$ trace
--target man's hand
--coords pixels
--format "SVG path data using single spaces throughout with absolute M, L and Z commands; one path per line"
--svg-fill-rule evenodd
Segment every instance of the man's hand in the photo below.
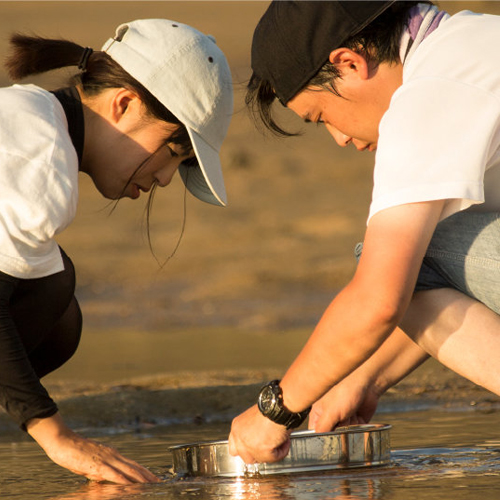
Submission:
M 356 384 L 352 375 L 339 383 L 335 386 L 313 405 L 309 418 L 308 427 L 318 432 L 329 432 L 333 430 L 338 426 L 361 424 L 365 424 L 369 422 L 373 416 L 376 410 L 379 397 L 375 390 L 371 387 L 362 386 Z
M 247 464 L 260 463 L 270 463 L 279 461 L 286 457 L 290 448 L 290 432 L 282 425 L 277 424 L 262 415 L 256 405 L 234 419 L 232 423 L 231 432 L 229 438 L 229 453 L 234 456 L 239 455 Z
M 120 484 L 127 485 L 135 483 L 148 483 L 161 481 L 155 475 L 135 462 L 124 457 L 115 449 L 83 437 L 75 433 L 65 425 L 60 415 L 57 414 L 51 417 L 42 419 L 33 419 L 26 424 L 28 432 L 44 450 L 50 459 L 59 465 L 75 473 L 96 481 L 109 481 Z

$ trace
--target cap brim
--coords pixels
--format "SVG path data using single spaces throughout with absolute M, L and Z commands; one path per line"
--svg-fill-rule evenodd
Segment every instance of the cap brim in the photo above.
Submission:
M 226 206 L 227 200 L 220 159 L 219 152 L 215 150 L 209 145 L 194 131 L 187 127 L 188 131 L 194 151 L 198 161 L 198 167 L 191 167 L 181 164 L 179 167 L 179 172 L 186 187 L 194 196 L 203 201 L 215 205 L 222 206 Z

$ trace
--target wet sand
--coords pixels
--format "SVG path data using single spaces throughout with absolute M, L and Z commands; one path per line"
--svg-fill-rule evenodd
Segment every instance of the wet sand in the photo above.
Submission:
M 97 194 L 83 175 L 77 220 L 59 238 L 60 244 L 72 258 L 77 268 L 77 295 L 85 317 L 82 345 L 74 359 L 45 382 L 70 422 L 78 427 L 141 426 L 176 419 L 196 423 L 217 415 L 227 418 L 254 402 L 257 389 L 261 382 L 281 375 L 297 353 L 331 299 L 354 273 L 353 247 L 363 236 L 371 189 L 373 156 L 337 147 L 323 128 L 305 127 L 287 113 L 288 126 L 304 132 L 300 137 L 284 140 L 261 136 L 256 130 L 243 106 L 244 87 L 249 74 L 249 49 L 253 29 L 268 2 L 0 2 L 0 58 L 5 55 L 7 34 L 13 31 L 34 32 L 44 35 L 68 37 L 97 49 L 111 35 L 118 24 L 135 18 L 166 17 L 185 22 L 214 35 L 229 59 L 235 84 L 235 115 L 222 152 L 229 203 L 227 208 L 212 207 L 186 196 L 186 228 L 178 253 L 160 270 L 148 247 L 144 231 L 144 202 L 121 201 L 111 215 L 109 204 Z M 428 404 L 493 406 L 499 399 L 431 361 L 384 396 L 381 407 L 417 407 Z M 151 226 L 154 247 L 160 261 L 166 260 L 175 246 L 182 226 L 184 189 L 178 178 L 156 198 Z M 442 6 L 452 13 L 466 8 L 500 14 L 500 2 L 441 2 Z M 51 88 L 59 85 L 60 72 L 36 82 Z M 0 415 L 0 432 L 16 432 L 4 415 Z M 4 73 L 0 71 L 0 85 L 9 83 Z
M 264 382 L 281 376 L 307 338 L 308 330 L 300 330 L 277 333 L 193 330 L 174 333 L 164 332 L 137 333 L 119 330 L 113 331 L 88 331 L 76 356 L 62 368 L 44 379 L 44 384 L 58 404 L 68 424 L 89 434 L 148 429 L 153 427 L 178 424 L 199 425 L 215 421 L 229 423 L 233 417 L 255 403 L 259 388 Z M 403 412 L 435 408 L 473 409 L 483 411 L 500 409 L 500 398 L 459 376 L 434 360 L 430 359 L 382 397 L 375 420 L 387 412 Z M 0 438 L 22 439 L 23 435 L 5 414 L 0 414 Z M 229 341 L 237 335 L 237 341 Z M 204 439 L 213 439 L 209 434 Z
M 149 334 L 146 345 L 156 345 L 156 350 L 137 351 L 135 364 L 130 363 L 128 357 L 122 355 L 115 341 L 123 334 L 128 344 L 138 346 L 144 341 L 144 334 L 114 332 L 107 338 L 103 338 L 102 332 L 90 332 L 80 351 L 70 363 L 45 379 L 45 385 L 53 397 L 59 402 L 60 410 L 71 426 L 91 433 L 114 432 L 118 430 L 138 431 L 158 426 L 182 424 L 189 425 L 200 425 L 215 421 L 229 423 L 233 417 L 254 403 L 261 384 L 271 379 L 280 377 L 302 344 L 307 332 L 300 330 L 284 334 L 266 335 L 251 333 L 239 333 L 238 342 L 228 343 L 228 336 L 235 332 L 215 332 L 195 331 L 179 333 L 187 336 L 185 343 L 166 333 Z M 491 411 L 500 409 L 500 398 L 457 375 L 431 359 L 381 398 L 375 421 L 388 412 L 404 412 L 428 409 L 445 409 Z M 0 435 L 21 438 L 21 433 L 11 424 L 6 415 L 0 415 Z M 266 358 L 254 361 L 247 352 L 263 352 L 267 348 L 276 355 L 275 364 Z M 218 360 L 200 355 L 207 349 L 207 343 L 219 354 Z M 170 353 L 172 364 L 164 364 L 163 353 Z M 289 348 L 280 350 L 281 345 L 285 345 Z M 214 439 L 209 434 L 204 439 Z

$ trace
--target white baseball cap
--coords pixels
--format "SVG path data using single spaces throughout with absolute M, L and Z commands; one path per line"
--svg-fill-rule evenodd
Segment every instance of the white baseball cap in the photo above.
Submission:
M 199 166 L 195 168 L 180 164 L 179 172 L 188 190 L 199 199 L 212 204 L 226 206 L 227 200 L 219 153 L 223 141 L 227 133 L 233 110 L 233 96 L 231 72 L 224 54 L 217 46 L 213 37 L 202 33 L 188 25 L 165 19 L 144 19 L 122 24 L 117 28 L 115 37 L 108 40 L 101 49 L 105 52 L 161 102 L 187 129 Z

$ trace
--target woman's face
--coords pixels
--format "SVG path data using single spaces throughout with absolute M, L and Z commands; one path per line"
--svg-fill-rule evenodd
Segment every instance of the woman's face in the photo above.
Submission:
M 134 97 L 116 102 L 110 106 L 103 106 L 99 112 L 91 115 L 91 120 L 86 120 L 86 137 L 81 170 L 87 173 L 103 196 L 109 199 L 129 198 L 137 199 L 141 192 L 148 192 L 155 183 L 162 187 L 167 186 L 181 163 L 194 155 L 190 151 L 187 155 L 179 145 L 173 144 L 169 140 L 177 126 L 149 116 L 145 111 L 141 101 Z
M 159 120 L 153 120 L 148 123 L 144 123 L 135 133 L 118 137 L 103 159 L 103 166 L 92 177 L 97 188 L 106 198 L 115 199 L 127 197 L 137 199 L 141 192 L 148 192 L 155 182 L 161 187 L 167 186 L 170 182 L 178 168 L 179 164 L 190 156 L 183 153 L 180 147 L 168 141 L 176 127 Z

